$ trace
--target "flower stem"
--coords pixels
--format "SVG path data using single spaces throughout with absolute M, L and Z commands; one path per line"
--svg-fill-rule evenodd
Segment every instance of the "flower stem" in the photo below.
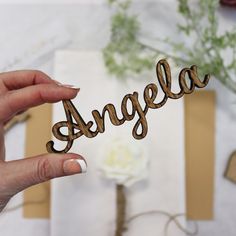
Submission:
M 184 64 L 189 64 L 189 61 L 183 59 L 183 58 L 173 55 L 169 54 L 162 50 L 158 49 L 154 47 L 141 42 L 138 42 L 141 47 L 142 45 L 142 47 L 150 50 L 155 52 L 159 54 L 163 54 L 165 56 L 173 59 L 174 60 L 179 61 Z
M 116 203 L 117 207 L 116 218 L 116 229 L 115 236 L 122 236 L 123 234 L 125 221 L 126 215 L 126 202 L 125 191 L 125 187 L 122 185 L 116 185 Z

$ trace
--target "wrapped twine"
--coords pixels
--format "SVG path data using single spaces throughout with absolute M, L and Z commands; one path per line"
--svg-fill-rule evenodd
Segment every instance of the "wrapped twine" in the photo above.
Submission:
M 131 222 L 140 217 L 151 215 L 161 215 L 165 216 L 169 219 L 168 220 L 165 225 L 164 230 L 164 236 L 168 236 L 168 229 L 170 225 L 171 222 L 174 222 L 178 229 L 183 232 L 187 235 L 192 236 L 194 236 L 198 234 L 198 226 L 196 222 L 194 222 L 195 229 L 192 231 L 190 231 L 184 228 L 177 219 L 178 217 L 182 217 L 186 215 L 184 214 L 171 214 L 167 212 L 159 210 L 154 210 L 150 211 L 142 212 L 133 216 L 128 219 L 126 219 L 126 206 L 127 202 L 126 201 L 125 190 L 125 186 L 123 185 L 117 184 L 116 187 L 116 227 L 115 236 L 123 236 L 124 231 L 128 230 L 128 226 Z
M 125 191 L 125 187 L 122 185 L 116 185 L 116 202 L 117 206 L 116 219 L 116 229 L 115 236 L 122 236 L 123 234 L 125 222 L 126 214 L 126 202 Z

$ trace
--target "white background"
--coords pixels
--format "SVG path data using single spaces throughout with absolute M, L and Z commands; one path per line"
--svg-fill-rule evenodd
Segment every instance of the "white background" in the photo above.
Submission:
M 62 20 L 61 27 L 66 30 L 71 41 L 65 45 L 59 48 L 84 49 L 100 49 L 105 46 L 109 38 L 109 17 L 110 13 L 108 8 L 99 4 L 101 6 L 96 6 L 96 11 L 93 6 L 87 4 L 96 1 L 75 1 L 86 4 L 74 6 L 38 6 L 25 5 L 9 6 L 0 6 L 0 25 L 1 29 L 0 42 L 2 48 L 9 43 L 11 39 L 22 38 L 34 40 L 36 35 L 39 39 L 41 34 L 36 31 L 41 28 L 47 28 L 47 24 L 38 23 L 45 19 L 48 23 L 55 21 Z M 236 125 L 236 109 L 235 105 L 236 97 L 217 82 L 211 85 L 217 92 L 216 135 L 216 162 L 215 185 L 215 217 L 214 221 L 204 222 L 199 222 L 199 235 L 204 236 L 212 235 L 217 236 L 227 235 L 232 236 L 236 235 L 236 186 L 223 178 L 223 174 L 226 166 L 229 155 L 236 147 L 235 143 Z M 0 215 L 0 235 L 33 235 L 42 235 L 46 236 L 49 232 L 49 223 L 45 220 L 28 221 L 21 219 L 21 209 L 13 213 L 5 214 Z M 163 1 L 164 7 L 152 9 L 152 15 L 146 13 L 142 10 L 141 19 L 145 19 L 143 22 L 144 28 L 147 33 L 153 32 L 154 28 L 165 33 L 167 27 L 162 27 L 163 22 L 169 22 L 169 29 L 175 20 L 175 16 L 162 11 L 164 9 L 168 10 L 173 8 L 173 1 Z M 22 157 L 24 150 L 24 125 L 19 125 L 7 135 L 7 158 L 9 159 Z M 48 49 L 47 57 L 36 63 L 32 62 L 30 67 L 43 70 L 53 76 L 53 53 Z M 220 11 L 221 27 L 226 28 L 236 23 L 236 10 L 229 11 L 225 9 Z M 30 34 L 24 34 L 26 24 L 34 26 L 35 33 Z M 58 3 L 63 1 L 38 1 L 34 0 L 29 2 L 33 4 L 52 3 Z M 21 201 L 20 193 L 9 205 L 13 205 Z M 0 2 L 11 3 L 21 3 L 24 1 L 11 1 L 7 0 Z M 12 45 L 19 48 L 25 47 L 28 45 L 16 45 L 13 41 Z M 1 54 L 0 57 L 16 56 L 13 51 L 12 55 Z M 146 4 L 147 9 L 152 5 Z M 52 34 L 59 32 L 47 32 Z M 71 1 L 64 1 L 62 2 L 68 3 Z M 140 7 L 135 7 L 136 11 Z

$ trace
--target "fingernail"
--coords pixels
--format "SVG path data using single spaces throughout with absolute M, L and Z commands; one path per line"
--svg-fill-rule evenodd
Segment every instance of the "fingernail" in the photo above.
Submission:
M 67 88 L 70 88 L 78 90 L 79 90 L 81 89 L 73 85 L 67 84 L 61 84 L 59 85 Z
M 68 159 L 70 160 L 66 160 L 63 165 L 64 172 L 69 175 L 79 173 L 85 173 L 87 170 L 87 166 L 86 162 L 82 159 Z
M 76 162 L 80 165 L 81 169 L 81 173 L 86 173 L 87 171 L 87 166 L 86 162 L 82 159 L 76 159 Z

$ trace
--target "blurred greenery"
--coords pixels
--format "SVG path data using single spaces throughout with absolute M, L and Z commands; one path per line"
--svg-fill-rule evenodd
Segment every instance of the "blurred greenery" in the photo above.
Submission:
M 181 36 L 182 41 L 177 42 L 169 38 L 158 38 L 156 45 L 152 46 L 140 42 L 139 37 L 141 30 L 138 16 L 131 13 L 130 9 L 132 4 L 132 0 L 108 0 L 108 4 L 113 8 L 113 14 L 111 20 L 111 36 L 110 43 L 104 48 L 103 52 L 105 63 L 110 73 L 114 74 L 119 78 L 125 78 L 130 75 L 138 74 L 153 67 L 156 61 L 157 56 L 161 55 L 167 58 L 173 59 L 178 66 L 185 67 L 195 64 L 198 66 L 200 74 L 210 73 L 211 74 L 233 92 L 236 93 L 236 83 L 234 79 L 236 74 L 236 27 L 219 35 L 218 9 L 219 5 L 218 0 L 198 0 L 195 7 L 189 0 L 178 0 L 178 11 L 182 18 L 181 22 L 177 23 L 177 28 Z M 158 47 L 160 41 L 168 45 L 170 49 L 168 52 Z M 227 56 L 227 60 L 224 60 L 226 51 L 230 52 L 231 56 Z M 187 46 L 186 41 L 191 38 L 191 45 Z

